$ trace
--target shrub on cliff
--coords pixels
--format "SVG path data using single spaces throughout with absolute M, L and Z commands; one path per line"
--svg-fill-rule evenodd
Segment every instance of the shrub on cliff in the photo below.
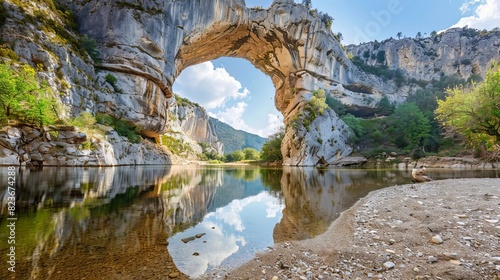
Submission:
M 27 65 L 21 65 L 16 68 L 4 63 L 0 63 L 0 122 L 5 123 L 9 119 L 22 121 L 31 124 L 41 127 L 53 123 L 57 120 L 56 103 L 52 95 L 51 89 L 39 80 L 34 69 Z

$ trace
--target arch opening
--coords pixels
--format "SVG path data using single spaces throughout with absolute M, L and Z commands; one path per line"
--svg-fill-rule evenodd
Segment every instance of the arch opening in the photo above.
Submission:
M 265 138 L 278 131 L 283 124 L 281 113 L 276 109 L 274 100 L 275 90 L 272 79 L 245 59 L 229 57 L 222 57 L 190 66 L 184 69 L 176 79 L 173 86 L 173 92 L 181 97 L 197 103 L 206 110 L 209 116 L 217 119 L 239 130 L 258 135 Z

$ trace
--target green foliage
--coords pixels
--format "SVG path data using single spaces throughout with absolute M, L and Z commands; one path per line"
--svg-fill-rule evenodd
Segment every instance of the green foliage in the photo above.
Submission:
M 117 78 L 111 74 L 107 74 L 105 77 L 106 83 L 107 81 L 110 85 L 115 86 L 117 81 Z
M 218 162 L 224 160 L 224 156 L 220 156 L 210 145 L 209 143 L 203 142 L 199 142 L 201 143 L 197 143 L 201 146 L 202 150 L 202 152 L 199 156 L 200 160 L 209 161 L 210 159 L 210 161 L 214 160 Z
M 176 94 L 174 94 L 175 99 L 178 106 L 187 107 L 185 106 L 202 107 L 197 103 L 193 102 L 186 98 L 184 98 Z
M 113 88 L 115 92 L 122 93 L 122 91 L 116 84 L 116 83 L 118 80 L 115 76 L 111 74 L 107 74 L 105 77 L 106 82 L 110 84 Z
M 470 59 L 462 59 L 461 62 L 462 65 L 470 65 L 472 62 L 472 60 Z
M 259 160 L 260 158 L 260 152 L 255 149 L 251 148 L 245 148 L 243 151 L 243 152 L 245 156 L 245 160 Z
M 42 127 L 46 125 L 53 124 L 57 118 L 54 109 L 55 101 L 53 101 L 51 97 L 43 94 L 39 94 L 38 96 L 30 95 L 26 95 L 27 99 L 25 101 L 25 121 L 36 125 Z
M 97 120 L 94 117 L 90 112 L 82 112 L 80 115 L 74 118 L 70 121 L 71 124 L 80 128 L 83 128 L 90 127 L 96 124 Z
M 79 37 L 79 45 L 91 58 L 94 62 L 98 64 L 102 63 L 102 61 L 100 53 L 97 49 L 97 42 L 93 39 L 89 37 L 85 33 L 85 35 Z
M 292 126 L 296 129 L 302 126 L 309 131 L 310 124 L 317 118 L 318 114 L 324 114 L 324 110 L 330 107 L 326 103 L 326 95 L 324 90 L 320 89 L 313 92 L 312 96 L 304 108 L 304 112 L 298 113 L 292 121 Z
M 434 112 L 434 111 L 437 107 L 437 100 L 440 99 L 444 99 L 444 93 L 439 91 L 432 92 L 431 90 L 423 89 L 418 89 L 415 93 L 409 96 L 408 95 L 407 101 L 408 103 L 412 102 L 415 103 L 422 112 Z
M 446 99 L 438 101 L 438 107 L 436 110 L 436 115 L 441 124 L 448 129 L 457 131 L 461 135 L 465 136 L 470 145 L 477 146 L 484 141 L 489 149 L 500 141 L 500 68 L 497 66 L 488 72 L 484 81 L 469 87 L 459 86 L 447 91 Z
M 325 27 L 330 30 L 333 23 L 334 18 L 327 13 L 325 12 L 320 12 L 319 15 L 321 19 L 321 20 L 325 25 Z M 337 39 L 339 39 L 338 37 Z
M 351 129 L 354 133 L 352 141 L 353 140 L 354 142 L 358 142 L 361 137 L 365 134 L 365 130 L 363 126 L 361 124 L 361 119 L 358 118 L 353 115 L 348 113 L 349 114 L 347 114 L 341 118 Z
M 4 57 L 9 58 L 18 62 L 19 58 L 18 54 L 14 52 L 8 44 L 2 44 L 4 45 L 0 45 L 0 57 Z
M 311 9 L 312 7 L 311 0 L 302 0 L 302 4 L 308 9 Z
M 393 115 L 394 127 L 399 135 L 400 145 L 409 150 L 421 147 L 425 138 L 430 136 L 430 125 L 428 120 L 415 103 L 406 103 L 397 107 Z
M 172 136 L 168 135 L 162 135 L 161 138 L 162 144 L 168 148 L 173 154 L 180 155 L 186 155 L 193 152 L 192 148 L 187 144 L 182 141 L 182 139 L 178 139 Z
M 454 88 L 461 85 L 465 85 L 466 81 L 458 76 L 458 74 L 452 74 L 454 75 L 448 76 L 444 75 L 440 77 L 439 81 L 432 81 L 433 87 L 437 89 L 437 90 L 444 91 L 451 88 Z
M 237 150 L 232 153 L 228 154 L 225 155 L 227 162 L 234 162 L 241 161 L 245 159 L 245 155 L 242 150 Z
M 15 119 L 36 125 L 41 127 L 48 124 L 54 123 L 57 118 L 56 109 L 56 103 L 51 94 L 50 88 L 45 86 L 41 87 L 37 76 L 34 69 L 27 65 L 22 65 L 16 69 L 12 68 L 8 64 L 0 63 L 0 121 L 4 122 L 9 119 Z
M 384 51 L 379 51 L 376 56 L 377 63 L 382 64 L 385 62 L 386 58 L 386 52 Z
M 339 100 L 335 98 L 330 94 L 326 95 L 326 104 L 340 116 L 342 116 L 346 114 L 347 113 L 347 109 L 343 103 Z
M 96 122 L 103 125 L 110 126 L 116 131 L 119 135 L 127 138 L 129 142 L 134 143 L 139 143 L 142 139 L 139 133 L 139 128 L 136 127 L 130 124 L 126 121 L 107 114 L 96 114 Z
M 226 124 L 214 118 L 210 118 L 210 126 L 214 128 L 218 137 L 218 140 L 223 143 L 225 153 L 231 153 L 237 150 L 241 150 L 245 148 L 253 148 L 257 150 L 261 150 L 264 143 L 266 139 L 257 135 L 245 132 L 241 130 L 237 130 Z
M 366 64 L 359 56 L 355 56 L 352 58 L 352 62 L 365 72 L 381 77 L 385 80 L 389 80 L 393 79 L 397 86 L 402 86 L 405 81 L 405 79 L 402 71 L 398 69 L 399 70 L 390 70 L 387 66 L 383 65 L 379 66 L 373 66 Z M 384 55 L 384 61 L 385 59 L 385 53 Z M 380 53 L 382 52 L 377 52 Z
M 377 106 L 378 112 L 379 110 L 379 114 L 384 115 L 389 115 L 393 113 L 395 109 L 395 105 L 390 102 L 387 96 L 384 96 L 379 102 Z
M 270 136 L 269 136 L 268 140 L 264 143 L 261 153 L 261 159 L 268 162 L 273 162 L 278 161 L 283 159 L 281 151 L 281 145 L 285 134 L 284 130 L 282 130 Z
M 5 23 L 8 17 L 8 13 L 5 9 L 3 5 L 5 1 L 1 0 L 3 1 L 0 1 L 0 27 L 2 27 Z
M 370 51 L 369 50 L 365 50 L 363 54 L 363 57 L 366 59 L 370 58 Z

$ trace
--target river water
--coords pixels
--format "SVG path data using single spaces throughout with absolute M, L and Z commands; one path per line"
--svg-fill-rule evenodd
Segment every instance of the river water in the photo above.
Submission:
M 8 190 L 9 172 L 7 167 L 0 167 L 0 257 L 0 279 L 142 279 L 151 278 L 166 279 L 176 270 L 194 278 L 213 268 L 228 268 L 236 266 L 276 243 L 311 238 L 325 232 L 334 219 L 344 210 L 371 191 L 393 185 L 411 183 L 408 170 L 377 169 L 348 169 L 239 166 L 131 166 L 94 168 L 46 167 L 37 170 L 15 169 L 15 216 L 9 216 L 8 209 L 11 194 Z M 478 177 L 498 177 L 498 170 L 453 170 L 437 169 L 426 172 L 435 179 Z M 8 271 L 10 254 L 15 253 L 15 273 Z M 15 239 L 14 251 L 8 242 Z M 15 229 L 9 228 L 14 220 Z

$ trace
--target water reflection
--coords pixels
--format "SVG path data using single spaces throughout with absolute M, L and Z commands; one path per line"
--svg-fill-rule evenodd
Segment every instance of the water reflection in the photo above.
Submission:
M 340 212 L 348 208 L 359 198 L 376 189 L 391 185 L 409 183 L 407 171 L 346 169 L 230 167 L 139 166 L 134 167 L 84 168 L 44 168 L 40 170 L 23 169 L 17 176 L 16 201 L 18 217 L 16 225 L 16 279 L 41 279 L 104 278 L 108 279 L 141 278 L 181 278 L 194 277 L 216 266 L 234 266 L 252 257 L 256 251 L 262 250 L 276 242 L 309 238 L 323 233 Z M 0 184 L 0 256 L 8 254 L 6 208 L 7 196 L 5 184 Z M 496 177 L 495 171 L 457 171 L 429 170 L 428 175 L 438 179 L 453 177 Z M 6 262 L 2 261 L 0 279 L 13 279 L 6 269 Z M 180 239 L 206 232 L 203 236 L 185 244 Z M 0 168 L 0 182 L 6 182 L 6 168 Z

